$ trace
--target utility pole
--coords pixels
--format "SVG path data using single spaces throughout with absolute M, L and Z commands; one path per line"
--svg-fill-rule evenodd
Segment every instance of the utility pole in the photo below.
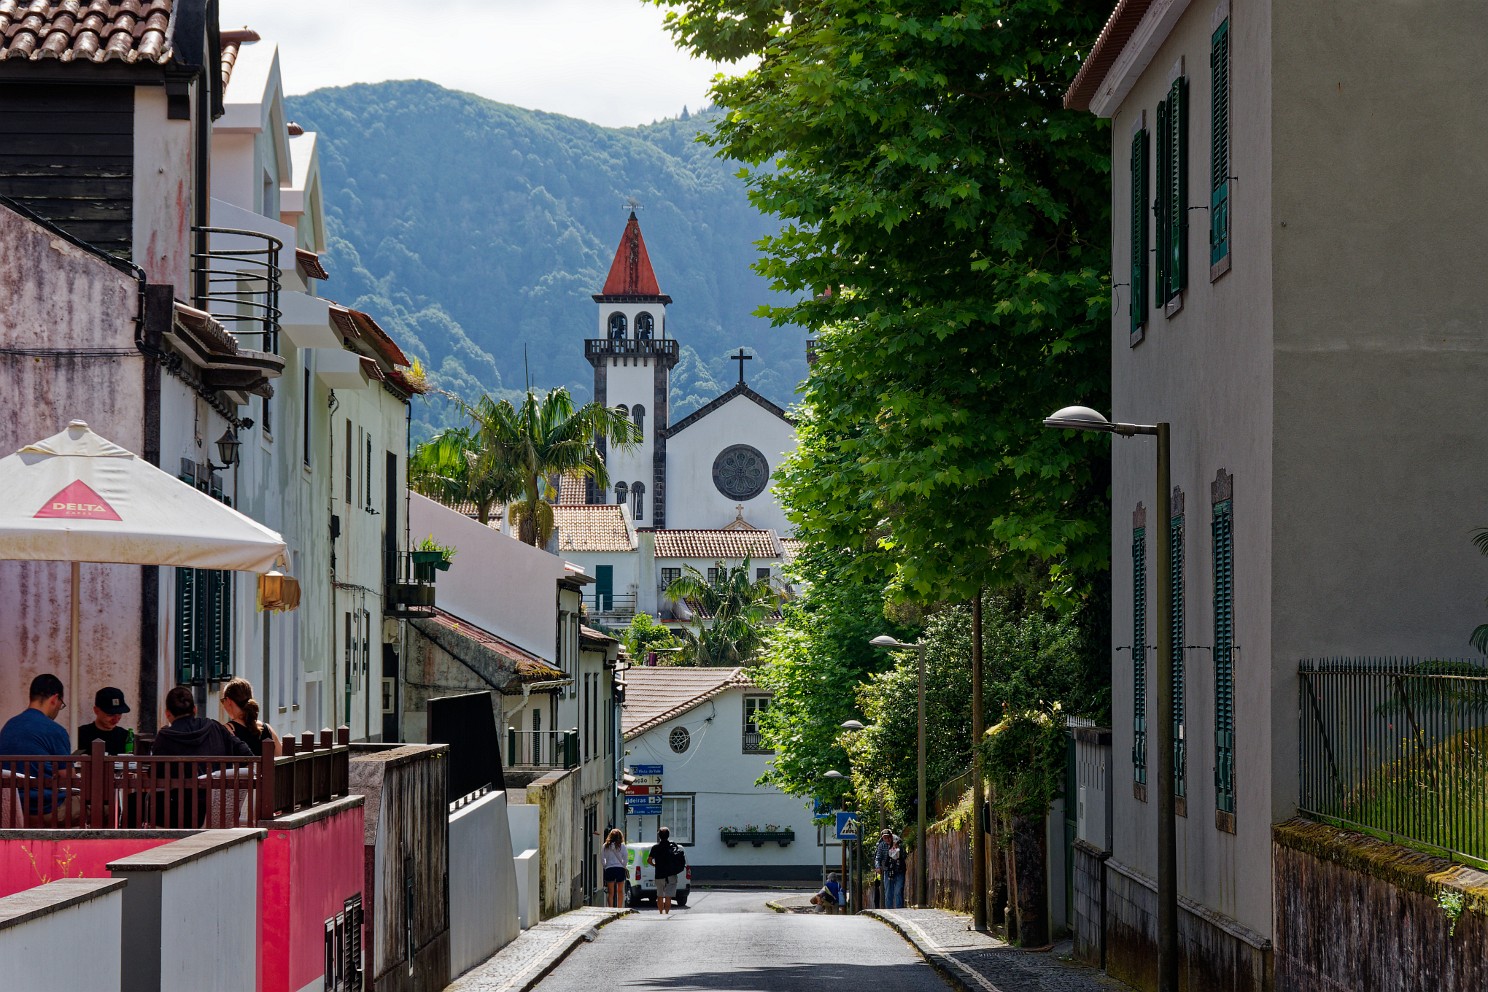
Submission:
M 988 927 L 987 887 L 987 850 L 983 813 L 985 798 L 981 747 L 985 731 L 983 705 L 983 683 L 982 590 L 978 589 L 972 608 L 972 801 L 973 808 L 972 833 L 973 926 L 977 931 L 985 931 Z

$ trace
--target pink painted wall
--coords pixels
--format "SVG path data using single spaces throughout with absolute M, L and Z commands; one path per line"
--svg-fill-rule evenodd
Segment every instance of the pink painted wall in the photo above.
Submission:
M 121 831 L 105 836 L 80 837 L 69 831 L 32 832 L 27 837 L 8 831 L 0 836 L 0 898 L 64 877 L 112 878 L 107 866 L 111 861 L 169 843 L 181 835 L 165 836 L 139 831 Z
M 271 825 L 260 855 L 260 903 L 265 911 L 259 915 L 261 931 L 260 956 L 261 992 L 295 992 L 324 975 L 324 921 L 342 911 L 346 899 L 362 891 L 364 828 L 362 800 L 357 796 L 335 812 L 295 827 Z

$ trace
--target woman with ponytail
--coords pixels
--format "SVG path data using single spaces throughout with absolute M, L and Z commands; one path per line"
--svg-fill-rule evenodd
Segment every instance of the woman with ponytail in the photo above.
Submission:
M 262 754 L 262 741 L 271 740 L 274 745 L 274 754 L 279 755 L 281 746 L 279 736 L 270 725 L 259 719 L 260 705 L 253 697 L 253 688 L 247 680 L 242 678 L 233 678 L 222 688 L 221 699 L 222 707 L 228 718 L 226 725 L 230 732 L 249 746 L 255 754 Z

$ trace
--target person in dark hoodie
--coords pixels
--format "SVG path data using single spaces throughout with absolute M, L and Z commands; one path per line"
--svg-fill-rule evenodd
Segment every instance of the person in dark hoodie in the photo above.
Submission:
M 176 686 L 167 693 L 165 704 L 171 722 L 157 732 L 152 753 L 156 756 L 233 757 L 254 758 L 252 750 L 220 723 L 197 716 L 194 694 L 188 686 Z M 167 825 L 173 827 L 201 827 L 207 811 L 206 789 L 184 785 L 183 780 L 196 779 L 207 767 L 183 762 L 178 765 L 173 762 L 166 773 L 173 784 L 166 787 Z

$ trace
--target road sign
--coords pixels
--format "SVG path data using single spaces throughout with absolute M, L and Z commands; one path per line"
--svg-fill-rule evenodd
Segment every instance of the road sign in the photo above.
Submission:
M 663 787 L 659 785 L 632 785 L 626 787 L 626 796 L 643 796 L 654 795 L 659 796 L 663 794 Z
M 816 817 L 823 817 L 830 816 L 832 812 L 831 800 L 817 799 L 814 803 L 813 815 Z
M 662 797 L 659 793 L 652 795 L 625 795 L 626 812 L 627 816 L 660 816 L 662 812 Z
M 836 815 L 836 837 L 840 840 L 858 840 L 860 830 L 856 812 L 852 811 L 838 811 Z
M 635 785 L 658 786 L 662 784 L 662 776 L 658 774 L 656 775 L 632 775 L 631 784 Z
M 659 764 L 638 764 L 631 767 L 632 776 L 659 776 L 663 774 L 663 766 Z

